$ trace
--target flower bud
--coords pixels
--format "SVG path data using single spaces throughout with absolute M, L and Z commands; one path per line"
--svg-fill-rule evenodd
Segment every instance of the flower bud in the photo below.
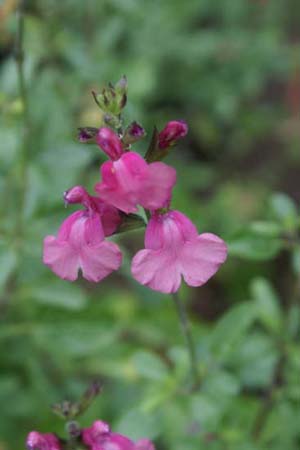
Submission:
M 93 127 L 81 127 L 83 128 L 78 128 L 78 138 L 80 142 L 84 143 L 88 143 L 95 142 L 95 137 L 98 131 L 98 129 Z
M 158 138 L 158 144 L 160 149 L 164 149 L 171 146 L 175 144 L 178 140 L 186 135 L 188 131 L 188 127 L 185 121 L 171 121 L 169 122 L 168 122 L 164 129 L 159 133 Z
M 134 121 L 127 127 L 124 134 L 123 141 L 126 145 L 132 144 L 132 143 L 136 142 L 144 137 L 146 133 L 145 132 L 144 128 L 135 121 Z
M 73 204 L 84 203 L 85 199 L 89 196 L 86 190 L 81 186 L 75 186 L 64 192 L 63 196 L 66 204 Z
M 108 87 L 103 88 L 102 92 L 99 94 L 95 93 L 97 92 L 91 91 L 95 101 L 104 113 L 112 114 L 116 116 L 120 114 L 122 109 L 125 107 L 127 100 L 127 80 L 124 75 L 116 84 L 115 86 L 109 83 Z
M 113 160 L 117 160 L 122 156 L 123 152 L 122 144 L 119 138 L 110 128 L 104 127 L 99 129 L 96 140 L 97 140 L 97 143 L 102 150 Z
M 81 435 L 81 430 L 79 425 L 78 422 L 74 421 L 71 421 L 67 422 L 66 426 L 66 430 L 68 434 L 71 438 L 75 438 Z

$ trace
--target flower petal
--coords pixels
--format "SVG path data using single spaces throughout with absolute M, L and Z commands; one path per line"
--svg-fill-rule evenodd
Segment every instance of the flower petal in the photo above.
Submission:
M 171 191 L 176 181 L 176 170 L 160 162 L 148 165 L 140 155 L 134 152 L 126 152 L 121 158 L 114 162 L 108 161 L 103 164 L 101 168 L 101 172 L 102 182 L 96 184 L 95 189 L 99 194 L 102 199 L 126 213 L 136 212 L 138 204 L 148 209 L 155 209 L 163 207 L 168 202 L 171 195 Z
M 140 283 L 147 286 L 152 289 L 164 293 L 171 293 L 175 292 L 179 289 L 181 280 L 180 271 L 176 259 L 172 259 L 168 253 L 162 250 L 149 250 L 145 249 L 138 252 L 134 257 L 132 261 L 131 271 L 134 278 Z
M 182 249 L 180 257 L 181 271 L 186 282 L 191 286 L 200 286 L 206 283 L 217 271 L 222 263 L 226 260 L 227 254 L 227 247 L 224 241 L 214 234 L 208 233 L 203 233 L 194 240 L 185 243 Z
M 78 253 L 68 242 L 64 241 L 60 241 L 53 236 L 48 236 L 44 239 L 44 243 L 43 260 L 44 264 L 50 267 L 53 272 L 61 278 L 66 280 L 73 281 L 77 279 L 79 266 L 79 257 Z
M 172 189 L 176 182 L 176 170 L 170 166 L 167 165 L 161 162 L 155 162 L 148 165 L 148 176 L 145 180 L 140 193 L 140 199 L 139 204 L 143 206 L 144 208 L 152 210 L 162 208 L 167 206 L 170 200 Z
M 90 281 L 94 282 L 98 282 L 120 267 L 122 260 L 122 255 L 118 247 L 115 243 L 103 241 L 99 244 L 95 246 L 91 246 L 87 245 L 83 246 L 80 253 L 80 264 L 82 271 L 83 277 Z

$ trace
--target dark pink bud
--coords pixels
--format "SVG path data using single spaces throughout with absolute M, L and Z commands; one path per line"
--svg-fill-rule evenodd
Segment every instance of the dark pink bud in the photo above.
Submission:
M 124 135 L 123 140 L 126 144 L 131 144 L 141 139 L 145 136 L 145 132 L 144 128 L 135 121 L 129 125 L 125 131 Z
M 74 186 L 74 187 L 64 192 L 64 200 L 66 204 L 84 204 L 87 199 L 88 199 L 89 195 L 85 189 L 81 186 Z
M 89 143 L 94 142 L 94 139 L 98 132 L 98 130 L 97 128 L 89 127 L 85 127 L 83 128 L 79 128 L 78 131 L 78 138 L 80 142 L 85 143 Z
M 172 121 L 168 122 L 164 129 L 159 133 L 158 140 L 159 144 L 159 148 L 164 149 L 176 143 L 176 141 L 182 138 L 186 135 L 188 131 L 188 127 L 186 123 L 186 122 L 179 120 L 181 121 Z
M 33 431 L 28 434 L 26 441 L 26 445 L 28 450 L 60 450 L 61 446 L 59 441 L 55 435 L 50 433 L 44 434 L 34 431 Z
M 144 136 L 145 132 L 144 128 L 140 126 L 137 122 L 133 122 L 130 127 L 129 130 L 129 134 L 136 139 L 136 138 L 140 138 Z
M 98 134 L 96 139 L 97 143 L 104 152 L 109 156 L 111 160 L 117 160 L 122 156 L 123 152 L 122 144 L 119 138 L 110 128 L 104 127 L 99 129 Z

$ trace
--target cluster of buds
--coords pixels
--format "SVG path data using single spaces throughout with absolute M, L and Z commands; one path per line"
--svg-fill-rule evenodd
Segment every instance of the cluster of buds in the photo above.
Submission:
M 69 440 L 60 439 L 59 437 L 51 433 L 47 433 L 43 434 L 36 431 L 31 431 L 28 435 L 26 441 L 27 450 L 53 450 L 76 449 L 103 450 L 155 450 L 155 448 L 151 441 L 144 439 L 134 442 L 124 435 L 112 432 L 108 424 L 100 420 L 96 420 L 91 427 L 81 429 L 74 423 L 69 425 L 68 429 L 70 436 Z
M 114 86 L 110 85 L 98 95 L 92 94 L 104 114 L 105 122 L 100 128 L 80 127 L 79 138 L 81 142 L 93 142 L 110 158 L 100 166 L 100 179 L 95 186 L 95 196 L 90 195 L 83 186 L 75 186 L 64 193 L 65 204 L 80 204 L 84 207 L 70 215 L 62 224 L 56 236 L 46 236 L 44 243 L 43 261 L 59 277 L 71 281 L 76 279 L 80 269 L 84 278 L 93 282 L 98 282 L 120 267 L 122 260 L 121 251 L 115 243 L 105 240 L 110 236 L 126 229 L 128 223 L 130 228 L 146 224 L 145 247 L 132 258 L 131 273 L 136 281 L 154 290 L 164 293 L 174 293 L 180 288 L 182 277 L 189 286 L 200 286 L 207 282 L 216 272 L 227 256 L 227 247 L 223 240 L 211 233 L 198 234 L 196 227 L 183 213 L 171 209 L 172 192 L 176 182 L 176 170 L 162 161 L 179 139 L 185 137 L 188 131 L 188 125 L 182 120 L 171 120 L 160 132 L 155 128 L 149 145 L 144 157 L 132 150 L 132 144 L 145 137 L 145 130 L 137 122 L 133 122 L 123 129 L 122 124 L 121 110 L 125 106 L 127 97 L 127 82 L 125 76 Z M 143 217 L 136 214 L 140 207 L 144 208 L 149 223 L 145 223 Z
M 114 85 L 109 83 L 108 87 L 103 88 L 102 92 L 99 94 L 93 91 L 92 93 L 95 100 L 97 104 L 104 113 L 110 114 L 117 117 L 125 106 L 127 101 L 127 80 L 125 75 Z

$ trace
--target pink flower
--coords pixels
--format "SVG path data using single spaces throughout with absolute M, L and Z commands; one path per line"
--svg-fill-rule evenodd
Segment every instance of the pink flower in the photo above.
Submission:
M 34 431 L 33 431 L 28 434 L 26 441 L 26 445 L 28 450 L 60 450 L 61 447 L 59 441 L 55 435 L 50 433 L 44 434 Z
M 65 193 L 65 201 L 69 203 L 82 203 L 86 209 L 74 212 L 64 221 L 59 230 L 57 237 L 53 236 L 47 236 L 44 241 L 43 262 L 50 267 L 53 272 L 63 279 L 73 281 L 77 278 L 79 269 L 81 269 L 83 277 L 90 281 L 98 282 L 120 267 L 122 258 L 121 253 L 118 247 L 115 243 L 104 241 L 105 234 L 111 234 L 115 229 L 120 218 L 116 216 L 116 211 L 96 198 L 89 196 L 87 192 L 81 186 L 77 186 Z
M 227 247 L 223 240 L 211 233 L 198 234 L 196 227 L 185 215 L 178 211 L 170 211 L 164 214 L 155 213 L 150 220 L 147 227 L 145 237 L 145 249 L 138 252 L 134 257 L 132 263 L 132 276 L 140 283 L 154 290 L 164 293 L 174 293 L 179 289 L 182 275 L 188 286 L 200 286 L 206 283 L 217 271 L 222 263 L 227 259 Z
M 160 132 L 158 138 L 159 144 L 159 148 L 164 149 L 172 145 L 178 140 L 186 135 L 188 131 L 188 127 L 185 121 L 171 121 L 169 122 L 168 122 L 164 129 Z
M 147 209 L 153 210 L 163 207 L 168 199 L 170 198 L 172 189 L 176 181 L 176 171 L 171 167 L 161 162 L 156 162 L 149 164 L 138 154 L 134 152 L 125 152 L 118 160 L 105 162 L 101 167 L 102 182 L 96 184 L 95 189 L 102 199 L 126 213 L 137 212 L 137 205 L 140 205 Z
M 123 150 L 121 141 L 117 135 L 109 128 L 105 127 L 99 129 L 96 140 L 97 140 L 97 143 L 101 148 L 112 160 L 116 160 L 120 158 L 124 151 Z
M 81 186 L 75 186 L 64 193 L 64 200 L 66 204 L 82 204 L 86 209 L 94 211 L 100 214 L 102 223 L 103 229 L 105 236 L 110 236 L 114 233 L 121 222 L 121 218 L 119 213 L 117 209 L 113 206 L 108 204 L 99 198 L 94 196 L 90 196 L 85 189 Z
M 111 432 L 109 426 L 104 422 L 97 420 L 93 424 L 90 428 L 87 428 L 82 431 L 82 440 L 84 444 L 88 446 L 92 450 L 134 450 L 134 443 L 129 439 L 123 435 Z

